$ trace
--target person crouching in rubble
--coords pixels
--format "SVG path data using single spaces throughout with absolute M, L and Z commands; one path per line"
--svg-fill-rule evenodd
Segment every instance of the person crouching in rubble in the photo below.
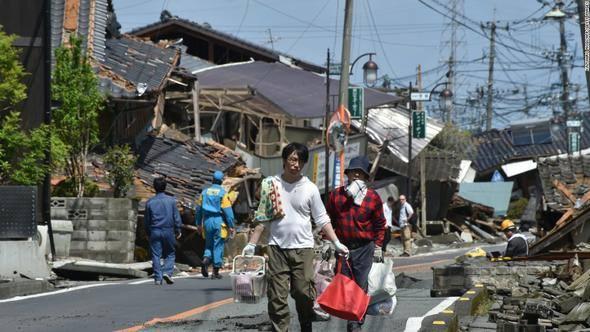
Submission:
M 234 215 L 229 197 L 221 185 L 224 175 L 221 171 L 215 171 L 213 175 L 213 184 L 209 187 L 203 190 L 201 195 L 197 201 L 196 208 L 195 222 L 199 233 L 203 232 L 205 239 L 205 249 L 202 262 L 201 273 L 206 278 L 209 276 L 208 269 L 209 264 L 213 263 L 213 273 L 212 278 L 222 279 L 219 270 L 222 266 L 225 239 L 228 237 L 228 232 L 233 235 L 234 229 Z
M 508 239 L 506 250 L 503 257 L 515 257 L 528 256 L 528 242 L 526 237 L 518 232 L 514 223 L 509 219 L 505 219 L 501 224 L 501 229 L 504 233 Z
M 318 187 L 301 173 L 309 158 L 309 152 L 305 145 L 298 143 L 290 143 L 282 149 L 283 174 L 265 178 L 262 183 L 260 201 L 255 218 L 256 222 L 261 222 L 255 228 L 249 242 L 242 251 L 242 255 L 249 256 L 254 255 L 256 246 L 266 224 L 270 223 L 270 230 L 268 250 L 268 266 L 267 279 L 268 311 L 273 331 L 285 332 L 289 330 L 290 322 L 290 310 L 288 304 L 289 292 L 294 299 L 302 332 L 312 331 L 312 323 L 315 318 L 315 313 L 313 309 L 316 292 L 314 281 L 313 259 L 315 255 L 311 220 L 313 219 L 316 225 L 333 243 L 337 252 L 343 255 L 348 255 L 348 249 L 338 240 L 321 199 Z

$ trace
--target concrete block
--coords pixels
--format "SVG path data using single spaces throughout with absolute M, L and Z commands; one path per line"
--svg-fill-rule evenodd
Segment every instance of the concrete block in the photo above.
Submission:
M 107 241 L 106 244 L 106 250 L 110 252 L 111 253 L 115 253 L 119 252 L 124 253 L 131 251 L 133 251 L 135 246 L 134 243 L 129 242 L 117 241 Z
M 56 256 L 61 257 L 65 257 L 69 256 L 70 250 L 71 236 L 73 232 L 73 223 L 69 220 L 62 220 L 52 219 L 51 221 L 53 232 L 55 251 Z
M 16 270 L 18 276 L 19 272 L 30 278 L 49 278 L 49 268 L 44 256 L 43 250 L 41 250 L 37 241 L 29 240 L 23 241 L 0 241 L 0 277 L 13 278 Z
M 484 288 L 471 288 L 456 301 L 454 309 L 456 314 L 461 317 L 464 316 L 469 316 L 473 315 L 476 309 L 483 299 L 487 298 L 487 290 Z
M 134 254 L 131 250 L 131 252 L 123 253 L 110 253 L 110 260 L 108 261 L 115 263 L 130 263 L 134 261 Z
M 108 219 L 108 213 L 106 210 L 102 209 L 91 209 L 89 213 L 89 218 L 92 219 Z
M 85 249 L 81 250 L 72 249 L 71 247 L 70 252 L 70 256 L 73 257 L 82 257 L 87 258 L 87 253 L 89 252 Z
M 88 239 L 88 232 L 85 230 L 74 230 L 72 234 L 71 238 L 73 241 L 78 240 L 87 241 Z
M 133 209 L 132 202 L 130 199 L 122 198 L 114 198 L 108 200 L 107 204 L 108 206 L 107 210 L 109 219 L 128 219 L 128 212 Z
M 90 251 L 101 251 L 103 252 L 107 250 L 107 242 L 105 241 L 88 241 L 87 244 L 87 249 Z
M 73 255 L 73 252 L 76 251 L 83 251 L 87 250 L 87 241 L 82 241 L 72 240 L 70 244 L 70 254 Z
M 135 224 L 137 223 L 127 220 L 109 220 L 107 225 L 107 229 L 110 230 L 131 231 L 135 231 Z
M 87 229 L 90 230 L 106 230 L 110 229 L 107 220 L 89 220 Z
M 135 238 L 135 233 L 131 231 L 127 231 L 109 230 L 107 233 L 107 240 L 112 241 L 119 241 L 134 242 Z
M 94 260 L 104 262 L 108 262 L 110 259 L 110 255 L 104 252 L 87 252 L 84 257 L 84 258 L 88 258 Z
M 14 297 L 19 296 L 23 296 L 46 292 L 52 290 L 53 286 L 49 282 L 42 280 L 33 280 L 20 279 L 5 283 L 0 283 L 0 299 L 5 299 Z
M 88 241 L 106 241 L 107 237 L 107 231 L 105 230 L 90 230 L 92 231 L 88 231 Z
M 51 218 L 54 219 L 68 219 L 68 210 L 65 208 L 51 208 Z
M 79 220 L 71 220 L 73 225 L 73 229 L 76 230 L 87 230 L 88 228 L 88 220 L 83 220 L 77 219 Z

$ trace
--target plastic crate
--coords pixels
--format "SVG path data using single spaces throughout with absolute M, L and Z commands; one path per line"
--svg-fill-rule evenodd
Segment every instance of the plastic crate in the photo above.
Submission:
M 234 258 L 233 263 L 232 271 L 230 275 L 232 282 L 232 287 L 234 302 L 241 303 L 258 303 L 266 294 L 266 285 L 265 271 L 266 265 L 265 258 L 261 256 L 245 256 L 239 255 Z

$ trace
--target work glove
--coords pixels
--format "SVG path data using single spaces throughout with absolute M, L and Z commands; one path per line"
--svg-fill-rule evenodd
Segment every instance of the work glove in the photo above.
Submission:
M 256 245 L 252 243 L 248 243 L 243 249 L 242 251 L 242 255 L 245 256 L 253 256 L 255 252 Z
M 375 246 L 373 258 L 373 262 L 377 263 L 381 263 L 384 261 L 382 248 L 379 246 Z
M 334 240 L 333 243 L 335 248 L 335 252 L 342 256 L 343 256 L 346 258 L 348 258 L 349 253 L 349 249 L 343 244 L 338 240 Z
M 323 241 L 323 244 L 321 249 L 322 253 L 322 260 L 327 261 L 331 258 L 333 250 L 331 246 L 329 241 Z

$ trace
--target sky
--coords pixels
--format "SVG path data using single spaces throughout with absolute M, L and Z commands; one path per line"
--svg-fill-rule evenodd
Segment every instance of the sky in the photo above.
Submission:
M 456 96 L 453 120 L 464 128 L 481 127 L 486 97 L 477 93 L 477 88 L 487 85 L 489 44 L 489 30 L 483 29 L 479 25 L 496 20 L 498 28 L 494 77 L 494 127 L 506 127 L 514 120 L 549 117 L 562 108 L 557 100 L 560 92 L 560 76 L 557 62 L 549 59 L 559 47 L 558 22 L 542 21 L 543 16 L 552 9 L 553 0 L 355 0 L 353 14 L 353 38 L 351 48 L 351 59 L 367 52 L 378 53 L 373 59 L 379 66 L 379 76 L 386 75 L 393 80 L 393 86 L 407 86 L 410 80 L 415 82 L 418 64 L 423 69 L 423 91 L 429 91 L 436 83 L 445 81 L 452 31 L 450 25 L 451 3 L 458 2 L 456 13 L 456 83 L 452 90 Z M 214 28 L 241 38 L 320 65 L 325 64 L 327 48 L 334 55 L 331 61 L 340 62 L 345 0 L 299 0 L 295 1 L 263 0 L 113 0 L 116 14 L 124 32 L 158 21 L 163 8 L 175 15 L 201 24 L 207 22 Z M 574 58 L 569 74 L 572 85 L 572 98 L 577 96 L 577 108 L 587 110 L 588 101 L 581 49 L 580 28 L 573 16 L 565 24 L 568 47 Z M 362 65 L 369 58 L 363 58 L 355 66 L 350 82 L 362 84 Z M 435 102 L 426 106 L 430 116 L 441 117 Z M 565 7 L 575 13 L 575 1 L 568 0 Z M 528 107 L 528 114 L 522 111 Z

